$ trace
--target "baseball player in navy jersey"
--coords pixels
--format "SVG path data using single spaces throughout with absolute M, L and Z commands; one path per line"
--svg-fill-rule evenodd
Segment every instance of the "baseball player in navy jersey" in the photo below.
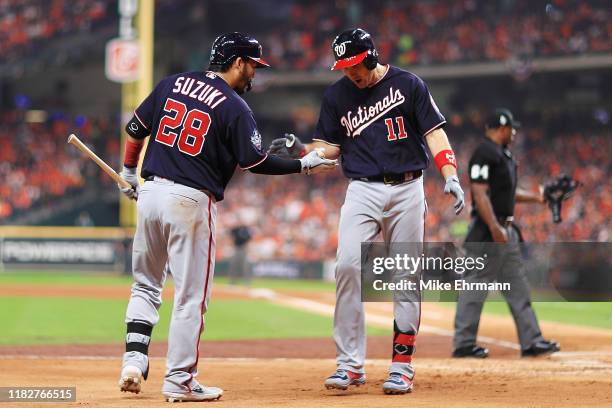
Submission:
M 299 160 L 288 160 L 268 155 L 262 151 L 262 141 L 252 111 L 239 95 L 250 89 L 256 68 L 269 66 L 262 58 L 262 48 L 254 38 L 240 33 L 229 33 L 219 37 L 213 42 L 209 70 L 205 72 L 190 72 L 173 75 L 162 80 L 136 110 L 126 127 L 127 137 L 122 175 L 133 187 L 121 190 L 130 198 L 137 199 L 137 225 L 133 245 L 133 270 L 134 282 L 125 320 L 127 324 L 126 347 L 119 384 L 121 390 L 138 393 L 149 369 L 148 348 L 153 328 L 159 319 L 158 310 L 161 304 L 161 293 L 168 271 L 172 274 L 175 288 L 174 303 L 168 339 L 167 367 L 162 392 L 168 401 L 200 401 L 220 398 L 223 392 L 220 388 L 203 386 L 196 381 L 200 335 L 204 328 L 204 315 L 211 295 L 215 248 L 216 203 L 223 199 L 224 190 L 237 165 L 258 174 L 314 173 L 332 169 L 336 161 L 323 159 L 316 151 Z M 141 175 L 145 182 L 141 188 L 135 173 L 144 138 L 151 136 L 144 158 Z
M 322 147 L 326 158 L 335 159 L 340 157 L 344 174 L 350 181 L 340 216 L 336 272 L 336 303 L 334 321 L 334 335 L 337 351 L 337 371 L 324 381 L 328 389 L 346 389 L 351 385 L 365 384 L 366 338 L 360 276 L 361 242 L 374 241 L 380 232 L 386 243 L 423 241 L 426 208 L 422 174 L 430 162 L 426 149 L 426 144 L 432 152 L 436 164 L 446 181 L 444 192 L 455 196 L 454 208 L 457 214 L 464 208 L 464 194 L 457 178 L 455 158 L 443 128 L 445 121 L 423 81 L 412 73 L 378 62 L 378 55 L 370 35 L 362 29 L 350 29 L 337 36 L 331 45 L 336 61 L 331 70 L 342 70 L 344 77 L 328 87 L 324 94 L 318 122 L 312 143 L 304 145 L 293 135 L 274 140 L 268 151 L 278 154 L 287 154 L 296 157 Z M 420 295 L 414 301 L 394 302 L 394 330 L 392 358 L 388 378 L 382 386 L 386 394 L 403 394 L 412 391 L 414 371 L 411 365 L 420 318 Z

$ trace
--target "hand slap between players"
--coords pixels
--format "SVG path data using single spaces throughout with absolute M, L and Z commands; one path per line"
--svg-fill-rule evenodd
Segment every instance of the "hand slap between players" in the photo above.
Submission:
M 460 185 L 458 177 L 456 175 L 452 175 L 446 179 L 446 183 L 444 189 L 444 194 L 452 194 L 456 199 L 454 204 L 455 214 L 458 215 L 463 209 L 465 205 L 464 193 Z
M 300 160 L 302 167 L 302 173 L 309 175 L 332 171 L 338 164 L 338 160 L 330 160 L 324 158 L 323 149 L 315 149 L 302 158 Z
M 270 145 L 268 149 L 268 153 L 271 154 L 286 158 L 288 157 L 296 159 L 302 157 L 305 152 L 305 146 L 298 137 L 293 134 L 289 133 L 285 133 L 284 137 L 278 138 L 273 140 Z
M 132 168 L 126 167 L 124 165 L 123 169 L 119 175 L 132 186 L 128 188 L 124 188 L 118 185 L 118 187 L 122 193 L 126 195 L 130 199 L 137 200 L 139 192 L 139 184 L 136 167 Z

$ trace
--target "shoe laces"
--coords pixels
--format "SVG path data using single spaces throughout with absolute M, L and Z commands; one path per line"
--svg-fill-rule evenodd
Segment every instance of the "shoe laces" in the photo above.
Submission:
M 194 379 L 193 381 L 192 379 L 192 383 L 190 387 L 190 388 L 192 392 L 204 392 L 204 386 Z
M 389 379 L 401 381 L 404 381 L 402 374 L 398 373 L 390 373 Z
M 345 377 L 349 378 L 349 376 L 347 370 L 343 369 L 337 369 L 335 373 L 330 376 L 330 378 L 333 377 L 338 377 L 342 378 Z

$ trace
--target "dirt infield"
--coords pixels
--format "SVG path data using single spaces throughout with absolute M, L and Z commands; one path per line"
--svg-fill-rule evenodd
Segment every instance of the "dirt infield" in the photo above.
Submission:
M 424 303 L 422 329 L 417 341 L 415 393 L 404 396 L 384 396 L 380 387 L 386 375 L 390 350 L 390 336 L 370 337 L 368 343 L 367 385 L 345 392 L 326 391 L 322 386 L 323 379 L 333 371 L 335 350 L 332 339 L 253 340 L 249 341 L 208 341 L 204 338 L 201 348 L 200 378 L 202 382 L 224 388 L 226 393 L 221 400 L 211 404 L 235 407 L 341 407 L 345 406 L 484 407 L 561 407 L 612 406 L 612 331 L 543 322 L 545 335 L 562 341 L 563 352 L 547 358 L 520 359 L 516 349 L 514 328 L 510 318 L 484 315 L 481 328 L 482 340 L 491 350 L 492 358 L 483 361 L 450 359 L 453 310 L 434 303 Z M 140 396 L 119 393 L 116 384 L 123 345 L 118 343 L 105 345 L 0 347 L 0 386 L 77 386 L 77 403 L 0 404 L 0 408 L 12 406 L 113 407 L 167 406 L 160 393 L 166 344 L 153 344 L 151 348 L 152 364 L 149 380 Z M 333 311 L 333 294 L 321 292 L 274 292 L 217 286 L 213 298 L 264 298 L 277 304 L 328 315 Z M 127 298 L 129 291 L 122 287 L 86 288 L 62 287 L 21 291 L 16 287 L 4 287 L 0 295 L 41 296 L 64 296 L 110 298 Z M 391 304 L 366 304 L 369 324 L 391 328 Z
M 322 386 L 322 380 L 333 370 L 333 359 L 203 359 L 201 380 L 208 384 L 222 387 L 226 393 L 220 401 L 213 402 L 214 406 L 243 407 L 389 407 L 514 407 L 600 407 L 612 405 L 612 364 L 603 365 L 594 362 L 578 364 L 561 360 L 497 360 L 471 361 L 422 358 L 416 362 L 417 377 L 415 390 L 411 395 L 387 396 L 382 394 L 381 387 L 387 368 L 387 360 L 370 360 L 367 365 L 368 381 L 366 386 L 345 391 L 327 391 Z M 167 406 L 160 393 L 164 361 L 156 358 L 152 363 L 150 378 L 139 395 L 119 393 L 116 384 L 120 360 L 80 360 L 51 358 L 31 360 L 15 359 L 0 359 L 0 384 L 27 386 L 77 386 L 77 403 L 42 404 L 26 406 L 97 407 L 110 407 L 114 408 Z

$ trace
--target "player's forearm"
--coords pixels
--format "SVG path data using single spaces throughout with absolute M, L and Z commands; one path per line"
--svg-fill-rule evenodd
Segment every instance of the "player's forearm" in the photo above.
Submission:
M 545 203 L 544 197 L 541 191 L 537 193 L 528 191 L 521 188 L 517 188 L 516 193 L 516 202 L 535 203 Z
M 270 175 L 282 175 L 300 173 L 302 168 L 300 160 L 290 159 L 284 159 L 277 156 L 268 155 L 265 160 L 260 163 L 256 166 L 249 169 L 252 173 Z
M 437 162 L 441 159 L 446 161 L 448 152 L 448 163 L 442 165 L 439 169 L 444 179 L 446 179 L 450 176 L 457 175 L 456 163 L 455 160 L 450 143 L 445 132 L 442 128 L 438 128 L 427 134 L 425 138 L 432 155 Z M 444 157 L 439 156 L 441 153 Z
M 305 155 L 316 149 L 323 149 L 324 157 L 328 159 L 333 160 L 337 159 L 340 155 L 340 148 L 323 142 L 317 141 L 311 142 L 313 143 L 304 144 L 305 150 Z
M 144 139 L 137 139 L 127 134 L 124 151 L 124 166 L 130 168 L 137 167 L 141 151 L 144 143 Z

